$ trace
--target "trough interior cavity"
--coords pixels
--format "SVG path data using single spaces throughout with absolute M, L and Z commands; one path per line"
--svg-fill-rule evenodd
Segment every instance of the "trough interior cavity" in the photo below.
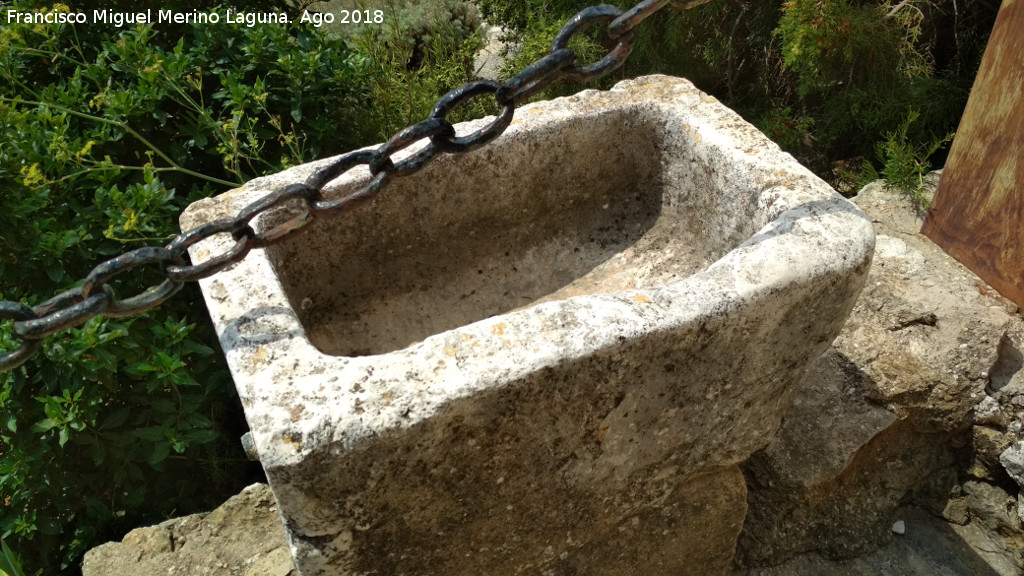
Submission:
M 686 210 L 680 199 L 709 192 L 680 189 L 676 181 L 699 182 L 703 178 L 665 179 L 665 154 L 685 154 L 678 150 L 666 151 L 658 131 L 643 115 L 617 110 L 600 116 L 569 120 L 529 134 L 514 133 L 481 150 L 467 154 L 441 157 L 416 175 L 395 179 L 375 202 L 341 217 L 320 219 L 300 238 L 267 249 L 269 256 L 311 342 L 326 354 L 349 356 L 373 355 L 397 350 L 441 332 L 541 302 L 585 294 L 609 293 L 668 284 L 703 268 L 734 246 L 709 241 L 699 215 Z M 261 223 L 261 228 L 273 225 L 280 216 Z

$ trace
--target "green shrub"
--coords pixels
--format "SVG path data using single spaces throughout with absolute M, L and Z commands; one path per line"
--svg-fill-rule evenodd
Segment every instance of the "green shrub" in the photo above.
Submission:
M 950 0 L 895 2 L 875 0 L 799 0 L 771 2 L 748 0 L 713 0 L 692 10 L 678 11 L 669 6 L 637 26 L 633 52 L 624 68 L 602 83 L 655 72 L 685 77 L 778 139 L 781 146 L 825 178 L 836 181 L 831 167 L 835 161 L 874 156 L 874 146 L 903 121 L 909 107 L 920 114 L 908 132 L 909 142 L 931 142 L 931 134 L 945 134 L 957 127 L 998 6 L 976 3 L 967 5 Z M 523 55 L 540 54 L 533 38 L 547 36 L 576 11 L 593 3 L 582 0 L 480 0 L 481 11 L 489 22 L 512 27 L 511 40 L 524 43 Z M 557 96 L 588 87 L 563 83 L 538 97 Z M 610 43 L 596 34 L 590 38 L 604 52 Z M 635 4 L 630 0 L 608 2 L 624 9 Z
M 925 56 L 916 50 L 913 41 L 920 33 L 920 18 L 887 18 L 886 5 L 858 4 L 848 0 L 821 2 L 814 0 L 794 0 L 786 3 L 775 34 L 780 38 L 783 65 L 795 75 L 797 93 L 805 97 L 818 91 L 869 84 L 889 84 L 929 73 Z
M 164 25 L 131 28 L 9 25 L 0 32 L 0 298 L 34 305 L 77 283 L 100 261 L 135 247 L 165 244 L 177 231 L 177 216 L 188 203 L 268 172 L 379 141 L 413 119 L 423 119 L 438 95 L 464 81 L 480 36 L 438 28 L 417 66 L 410 66 L 411 46 L 398 40 L 371 43 L 375 49 L 357 52 L 344 39 L 296 22 L 288 26 Z M 0 375 L 0 534 L 24 555 L 25 565 L 52 574 L 74 573 L 84 550 L 138 525 L 213 507 L 259 474 L 258 467 L 246 461 L 236 441 L 246 425 L 197 288 L 192 284 L 160 308 L 129 319 L 97 319 L 45 340 L 41 351 L 22 367 Z M 157 270 L 119 275 L 112 284 L 121 297 L 133 295 L 160 280 Z M 10 321 L 0 323 L 0 352 L 15 347 Z M 389 99 L 412 93 L 417 101 L 398 112 Z M 161 8 L 214 9 L 175 1 Z M 401 25 L 394 25 L 395 38 L 408 37 Z M 44 4 L 18 5 L 21 9 L 47 9 Z M 485 110 L 459 110 L 456 119 Z M 268 11 L 277 3 L 260 2 Z
M 509 78 L 549 52 L 554 39 L 564 24 L 563 20 L 549 19 L 536 19 L 528 25 L 514 51 L 507 44 L 504 53 L 505 61 L 500 71 L 502 78 Z M 599 60 L 606 53 L 603 48 L 592 36 L 582 33 L 571 39 L 569 47 L 576 53 L 578 65 L 585 65 Z M 593 83 L 585 84 L 566 80 L 550 86 L 538 96 L 532 98 L 533 101 L 550 99 L 575 93 L 582 89 L 599 87 L 603 85 Z M 603 86 L 611 85 L 612 79 L 604 80 Z
M 7 544 L 0 538 L 0 576 L 26 576 L 21 564 L 21 560 Z M 39 576 L 41 571 L 35 575 Z
M 585 0 L 478 0 L 477 4 L 484 18 L 491 24 L 504 26 L 517 31 L 526 30 L 531 24 L 543 21 L 561 21 L 583 8 L 596 3 Z
M 876 156 L 883 164 L 881 175 L 885 178 L 887 185 L 898 189 L 909 196 L 921 211 L 928 207 L 928 200 L 924 193 L 924 178 L 932 168 L 929 158 L 953 139 L 954 133 L 950 132 L 941 138 L 934 138 L 926 144 L 913 143 L 907 138 L 910 127 L 919 117 L 918 112 L 911 110 L 905 119 L 896 130 L 887 132 L 884 140 L 876 144 Z
M 475 55 L 485 43 L 476 9 L 464 1 L 445 0 L 421 5 L 410 5 L 404 2 L 388 2 L 385 9 L 385 21 L 382 26 L 363 28 L 351 38 L 352 45 L 366 60 L 367 98 L 372 104 L 367 110 L 369 121 L 376 127 L 375 140 L 385 140 L 403 128 L 426 118 L 439 97 L 450 90 L 475 79 L 473 65 Z M 454 110 L 447 118 L 452 123 L 497 113 L 497 106 L 493 99 L 476 98 Z

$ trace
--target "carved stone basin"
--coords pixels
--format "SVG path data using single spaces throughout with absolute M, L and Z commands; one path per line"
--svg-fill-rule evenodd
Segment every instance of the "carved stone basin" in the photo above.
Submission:
M 875 238 L 867 217 L 733 112 L 680 78 L 648 77 L 521 109 L 506 134 L 479 152 L 438 158 L 417 175 L 395 180 L 378 200 L 344 217 L 319 219 L 305 235 L 268 249 L 201 283 L 302 575 L 726 574 L 746 510 L 745 484 L 736 466 L 772 439 L 805 366 L 822 353 L 841 328 L 866 277 Z M 319 162 L 253 181 L 239 190 L 193 204 L 182 218 L 183 230 L 230 213 L 280 186 L 304 180 Z M 356 170 L 328 186 L 327 197 L 338 197 L 369 176 Z M 215 238 L 192 249 L 197 263 L 224 251 L 228 239 Z M 283 210 L 256 223 L 264 229 L 289 216 Z

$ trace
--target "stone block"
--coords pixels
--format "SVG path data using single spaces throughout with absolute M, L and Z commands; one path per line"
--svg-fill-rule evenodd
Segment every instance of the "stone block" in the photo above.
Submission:
M 750 485 L 748 518 L 740 539 L 740 559 L 748 567 L 774 566 L 806 552 L 837 560 L 867 553 L 891 540 L 894 509 L 911 500 L 963 526 L 970 523 L 983 499 L 981 487 L 970 497 L 961 497 L 953 465 L 959 455 L 970 474 L 995 481 L 1005 479 L 999 459 L 1014 439 L 1013 389 L 1021 374 L 1020 351 L 1024 326 L 1015 306 L 918 233 L 922 221 L 909 198 L 878 181 L 863 188 L 853 201 L 872 217 L 877 231 L 876 251 L 868 282 L 832 349 L 810 366 L 783 427 L 766 448 L 743 466 Z M 971 530 L 995 530 L 995 524 L 975 522 Z M 1005 497 L 988 508 L 1006 507 Z
M 317 218 L 304 235 L 258 253 L 201 284 L 251 427 L 252 438 L 280 506 L 297 566 L 305 576 L 353 574 L 559 574 L 565 565 L 596 574 L 677 574 L 680 553 L 714 575 L 732 546 L 743 507 L 733 468 L 765 445 L 778 428 L 804 369 L 838 334 L 867 274 L 875 240 L 870 220 L 742 119 L 683 79 L 648 77 L 521 109 L 505 135 L 475 153 L 442 155 L 416 175 L 395 180 L 376 201 L 343 216 Z M 181 218 L 184 230 L 232 213 L 282 186 L 304 180 L 329 159 L 249 182 L 244 188 L 193 204 Z M 693 509 L 721 509 L 715 542 L 688 549 L 693 534 L 681 535 Z M 327 199 L 339 199 L 369 181 L 365 166 L 342 176 L 323 191 Z M 232 239 L 216 237 L 191 248 L 195 263 L 225 251 Z M 692 487 L 722 473 L 731 476 L 724 501 Z M 252 223 L 260 231 L 294 216 L 295 209 L 287 206 Z M 457 127 L 460 135 L 483 125 L 487 119 Z
M 208 514 L 197 514 L 165 521 L 159 525 L 132 530 L 121 541 L 104 544 L 86 553 L 82 567 L 82 576 L 171 575 L 187 576 L 297 576 L 274 499 L 268 485 L 257 484 L 248 487 Z

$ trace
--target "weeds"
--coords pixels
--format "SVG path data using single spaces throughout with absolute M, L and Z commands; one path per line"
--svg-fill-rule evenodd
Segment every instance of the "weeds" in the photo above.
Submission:
M 924 192 L 924 178 L 932 168 L 929 158 L 953 139 L 954 133 L 950 132 L 941 138 L 934 138 L 926 144 L 916 144 L 909 140 L 908 134 L 910 127 L 920 116 L 916 111 L 910 110 L 907 116 L 897 129 L 886 133 L 885 139 L 876 144 L 876 156 L 883 165 L 881 175 L 886 181 L 887 186 L 898 189 L 910 197 L 918 208 L 922 210 L 927 209 L 929 201 Z

